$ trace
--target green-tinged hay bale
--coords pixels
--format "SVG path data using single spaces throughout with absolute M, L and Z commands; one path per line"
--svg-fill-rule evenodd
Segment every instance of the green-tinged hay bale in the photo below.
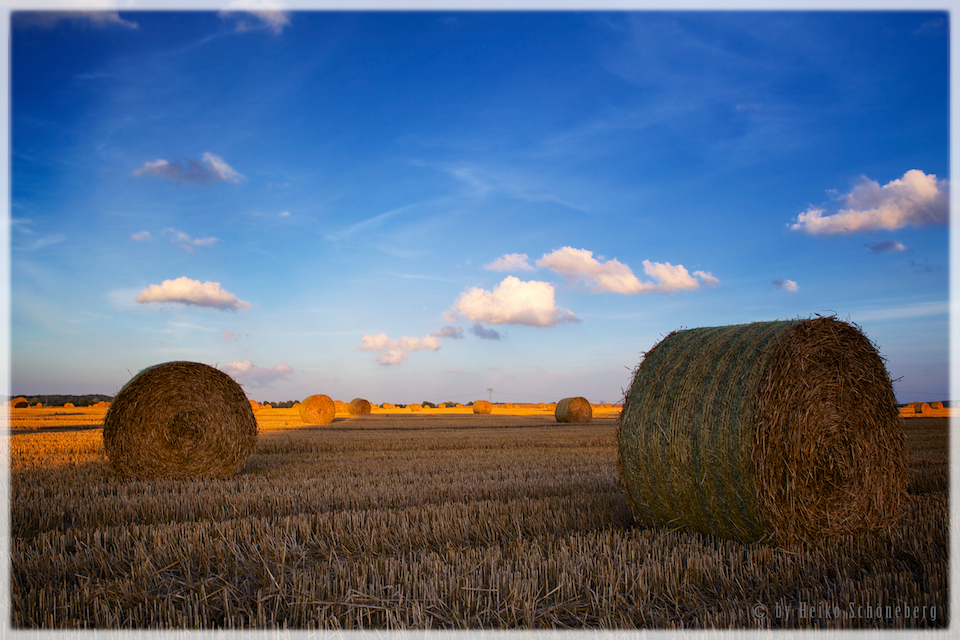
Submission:
M 407 408 L 411 410 L 410 411 L 414 412 L 418 412 L 422 411 L 423 407 L 422 405 L 418 404 L 409 404 L 411 405 L 407 405 Z
M 178 478 L 201 477 L 227 478 L 237 473 L 254 450 L 257 440 L 257 424 L 243 390 L 230 376 L 208 365 L 193 362 L 175 361 L 156 365 L 142 370 L 125 385 L 110 404 L 103 421 L 103 444 L 111 467 L 121 476 L 139 478 L 174 477 Z
M 473 403 L 473 414 L 491 414 L 493 410 L 492 404 L 487 401 L 480 400 Z
M 254 400 L 249 400 L 250 405 L 253 412 L 256 412 L 262 409 L 263 405 L 258 402 Z
M 771 540 L 778 544 L 792 544 L 841 534 L 887 528 L 900 518 L 906 501 L 903 428 L 889 375 L 874 345 L 856 327 L 832 318 L 821 318 L 695 329 L 673 332 L 646 353 L 624 398 L 618 432 L 621 477 L 630 503 L 639 519 L 649 526 L 678 527 L 745 541 Z
M 371 413 L 372 407 L 369 401 L 361 398 L 354 398 L 350 403 L 348 407 L 348 412 L 352 415 L 359 416 L 368 415 Z
M 336 411 L 334 401 L 328 396 L 321 394 L 308 396 L 300 405 L 299 412 L 301 419 L 305 424 L 318 425 L 327 424 L 333 421 Z
M 555 417 L 558 422 L 577 423 L 586 423 L 591 421 L 593 416 L 592 406 L 584 397 L 570 397 L 563 399 L 557 403 L 555 411 Z

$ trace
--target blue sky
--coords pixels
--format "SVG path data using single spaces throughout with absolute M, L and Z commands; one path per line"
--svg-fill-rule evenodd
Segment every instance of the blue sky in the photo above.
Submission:
M 222 12 L 120 12 L 86 14 L 16 13 L 11 26 L 10 386 L 12 393 L 114 393 L 140 368 L 171 360 L 201 361 L 231 373 L 253 399 L 283 401 L 317 393 L 376 402 L 469 401 L 493 395 L 494 401 L 549 401 L 580 394 L 594 401 L 618 402 L 641 355 L 672 330 L 828 314 L 859 324 L 885 358 L 900 401 L 948 399 L 949 37 L 946 12 Z

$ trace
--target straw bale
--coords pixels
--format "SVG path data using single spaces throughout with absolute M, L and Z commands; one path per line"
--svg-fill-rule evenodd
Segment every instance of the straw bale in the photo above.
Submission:
M 17 397 L 9 400 L 9 406 L 12 408 L 25 408 L 29 406 L 29 403 L 25 397 Z
M 629 500 L 640 521 L 650 526 L 678 527 L 745 541 L 769 540 L 779 544 L 791 544 L 859 531 L 891 527 L 902 515 L 906 500 L 903 428 L 889 375 L 875 347 L 857 327 L 828 316 L 811 319 L 692 329 L 672 333 L 646 353 L 623 400 L 618 433 L 621 478 Z
M 542 402 L 537 404 L 537 408 L 540 409 L 546 409 L 546 404 Z
M 67 403 L 64 403 L 63 408 L 75 408 L 75 407 L 74 403 L 69 402 L 65 402 Z
M 914 412 L 918 414 L 923 412 L 923 403 L 921 402 L 913 402 L 912 405 Z
M 356 416 L 368 415 L 371 413 L 372 407 L 369 401 L 361 398 L 355 398 L 349 403 L 348 410 L 351 415 L 358 415 Z
M 252 453 L 257 443 L 257 424 L 242 388 L 225 373 L 202 363 L 175 361 L 156 365 L 142 370 L 123 387 L 108 408 L 103 423 L 104 448 L 111 467 L 121 476 L 140 478 L 174 477 L 178 478 L 199 477 L 227 478 L 236 473 Z
M 493 410 L 491 403 L 487 401 L 480 400 L 473 403 L 473 414 L 491 414 Z
M 592 406 L 584 397 L 570 397 L 563 399 L 557 403 L 555 411 L 555 417 L 558 422 L 577 423 L 586 423 L 591 421 L 593 416 Z
M 339 400 L 335 400 L 334 405 L 335 413 L 345 413 L 348 411 L 347 404 Z
M 411 404 L 406 406 L 413 412 L 418 412 L 422 410 L 423 409 L 423 405 L 419 404 Z
M 262 409 L 263 407 L 260 403 L 254 400 L 249 400 L 249 401 L 252 411 L 256 412 Z
M 391 403 L 386 403 L 386 402 L 382 404 L 382 408 L 385 410 L 392 409 L 396 408 L 394 407 L 396 406 Z
M 931 409 L 935 409 L 938 410 L 943 409 L 943 405 L 942 401 L 931 402 L 930 405 Z
M 328 396 L 321 394 L 308 396 L 301 404 L 299 408 L 300 417 L 305 424 L 318 425 L 327 424 L 333 421 L 336 411 L 334 401 Z

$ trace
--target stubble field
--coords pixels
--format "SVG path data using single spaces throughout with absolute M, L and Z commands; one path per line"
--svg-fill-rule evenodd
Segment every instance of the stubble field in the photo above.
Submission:
M 592 424 L 559 424 L 548 409 L 516 408 L 477 416 L 467 409 L 377 411 L 363 418 L 340 415 L 331 425 L 303 426 L 295 409 L 262 409 L 256 413 L 260 431 L 257 449 L 240 473 L 226 480 L 122 480 L 110 471 L 105 458 L 100 426 L 106 409 L 13 409 L 5 438 L 10 450 L 11 622 L 12 628 L 252 628 L 331 629 L 674 628 L 943 627 L 948 625 L 949 477 L 948 418 L 906 418 L 910 506 L 901 524 L 882 535 L 849 536 L 817 545 L 784 549 L 762 544 L 747 544 L 684 532 L 643 528 L 635 522 L 620 487 L 617 469 L 616 410 L 596 410 Z

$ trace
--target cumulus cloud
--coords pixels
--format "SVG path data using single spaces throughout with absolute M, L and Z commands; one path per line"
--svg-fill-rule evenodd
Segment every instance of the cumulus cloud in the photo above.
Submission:
M 267 386 L 278 380 L 288 380 L 287 376 L 293 373 L 293 368 L 286 364 L 278 364 L 272 368 L 267 368 L 255 365 L 249 359 L 244 361 L 234 361 L 220 369 L 240 384 L 250 387 L 260 387 Z
M 214 245 L 218 240 L 216 237 L 192 238 L 186 233 L 170 228 L 163 229 L 163 234 L 169 238 L 171 242 L 177 245 L 181 248 L 192 253 L 194 247 L 204 247 Z
M 864 246 L 872 253 L 904 252 L 907 248 L 901 242 L 895 241 L 885 241 L 883 242 L 877 242 L 865 243 Z
M 134 176 L 148 176 L 159 177 L 179 184 L 186 182 L 201 184 L 210 184 L 225 181 L 236 183 L 245 178 L 227 164 L 222 158 L 208 152 L 203 154 L 202 161 L 187 158 L 184 165 L 178 161 L 170 162 L 164 159 L 147 162 L 133 172 Z
M 778 289 L 787 291 L 791 292 L 795 292 L 798 290 L 798 286 L 796 282 L 788 279 L 777 279 L 772 282 L 773 286 Z
M 915 169 L 906 172 L 902 178 L 894 180 L 883 186 L 863 176 L 851 192 L 841 197 L 846 206 L 833 215 L 825 215 L 825 209 L 812 207 L 797 217 L 797 221 L 789 226 L 791 230 L 802 230 L 812 235 L 843 234 L 881 230 L 895 230 L 905 226 L 946 225 L 949 221 L 948 194 L 948 182 Z
M 83 29 L 88 27 L 97 29 L 112 27 L 118 27 L 128 29 L 138 29 L 138 23 L 121 18 L 116 11 L 15 11 L 11 16 L 12 27 L 23 27 L 27 26 L 48 29 L 53 29 L 59 22 L 67 22 L 75 27 Z
M 459 327 L 445 326 L 438 331 L 432 332 L 431 331 L 430 336 L 441 338 L 463 339 L 463 329 Z
M 152 240 L 151 234 L 147 231 L 141 231 L 131 235 L 131 238 L 137 241 L 148 241 Z
M 145 289 L 135 298 L 135 302 L 143 304 L 148 303 L 178 303 L 206 307 L 234 310 L 250 308 L 252 305 L 248 302 L 238 299 L 234 294 L 222 289 L 220 283 L 210 281 L 203 283 L 183 276 L 174 280 L 164 280 L 160 285 L 154 284 Z
M 289 14 L 284 9 L 284 5 L 274 0 L 233 0 L 219 14 L 222 19 L 235 21 L 236 32 L 242 32 L 261 29 L 266 29 L 277 35 L 281 34 L 285 27 L 290 26 Z
M 628 265 L 622 263 L 615 259 L 602 262 L 593 257 L 593 252 L 585 249 L 575 249 L 568 246 L 546 254 L 536 262 L 537 266 L 546 267 L 565 277 L 570 282 L 585 282 L 595 292 L 607 291 L 628 294 L 647 292 L 668 292 L 697 289 L 699 285 L 698 278 L 710 285 L 719 284 L 719 280 L 708 272 L 696 271 L 693 276 L 682 266 L 643 260 L 644 272 L 656 282 L 644 282 L 637 278 Z
M 492 271 L 531 270 L 535 268 L 528 263 L 528 254 L 520 254 L 514 253 L 512 254 L 506 254 L 486 265 L 484 265 L 484 269 Z
M 484 328 L 480 323 L 473 325 L 470 330 L 473 334 L 482 339 L 495 340 L 500 340 L 501 337 L 498 331 L 491 329 Z
M 409 352 L 421 350 L 435 351 L 440 349 L 440 343 L 438 338 L 432 334 L 421 338 L 416 338 L 404 336 L 399 339 L 391 339 L 384 333 L 374 335 L 364 334 L 358 349 L 368 351 L 377 351 L 381 354 L 376 358 L 376 362 L 383 365 L 395 365 L 407 361 Z
M 457 316 L 462 316 L 476 323 L 491 324 L 518 324 L 539 327 L 547 327 L 569 322 L 582 322 L 570 311 L 556 306 L 554 300 L 554 287 L 546 282 L 534 281 L 524 282 L 513 276 L 508 276 L 492 291 L 474 287 L 460 296 L 449 311 L 444 314 L 445 319 L 453 323 Z

